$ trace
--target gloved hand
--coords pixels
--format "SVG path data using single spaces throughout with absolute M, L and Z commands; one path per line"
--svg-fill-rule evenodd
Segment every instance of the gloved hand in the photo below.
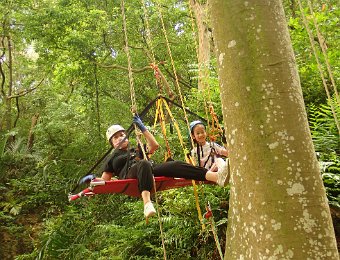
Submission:
M 87 175 L 83 177 L 79 180 L 79 185 L 83 184 L 84 183 L 90 183 L 94 178 L 95 180 L 95 176 L 94 174 L 91 174 Z
M 137 127 L 143 132 L 145 132 L 147 129 L 138 115 L 134 115 L 133 118 L 133 123 L 136 124 Z

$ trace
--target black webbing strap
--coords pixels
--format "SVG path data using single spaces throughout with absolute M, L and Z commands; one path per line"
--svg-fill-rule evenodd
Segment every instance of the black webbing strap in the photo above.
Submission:
M 196 117 L 202 121 L 202 122 L 207 123 L 207 120 L 204 118 L 200 116 L 186 108 L 179 104 L 166 97 L 162 96 L 159 96 L 160 99 L 160 97 L 164 99 L 169 103 L 171 103 L 176 106 L 180 108 L 185 110 L 187 113 L 192 115 Z

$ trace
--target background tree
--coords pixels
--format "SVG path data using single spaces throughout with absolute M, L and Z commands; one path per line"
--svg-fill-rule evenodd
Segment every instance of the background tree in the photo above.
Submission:
M 195 17 L 197 28 L 197 34 L 198 42 L 197 46 L 198 68 L 198 89 L 203 90 L 208 88 L 210 71 L 211 43 L 212 39 L 211 38 L 211 34 L 209 26 L 208 12 L 207 7 L 207 3 L 200 3 L 200 1 L 190 0 L 189 3 L 192 11 Z
M 249 2 L 237 1 L 229 2 L 216 0 L 210 2 L 213 30 L 218 60 L 222 102 L 222 108 L 230 152 L 231 170 L 232 174 L 229 219 L 225 259 L 253 259 L 259 257 L 298 258 L 296 259 L 317 258 L 339 259 L 327 200 L 313 146 L 306 115 L 301 88 L 281 1 L 269 1 L 265 0 Z

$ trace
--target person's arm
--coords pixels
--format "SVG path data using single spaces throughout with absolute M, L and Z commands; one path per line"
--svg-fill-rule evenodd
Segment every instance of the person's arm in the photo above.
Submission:
M 229 154 L 227 149 L 223 148 L 221 151 L 221 155 L 224 155 L 222 156 L 228 157 Z
M 154 153 L 159 147 L 159 145 L 155 138 L 147 129 L 138 115 L 135 115 L 133 118 L 133 122 L 142 132 L 147 142 L 148 149 L 150 154 Z
M 113 175 L 111 172 L 107 172 L 105 170 L 102 174 L 101 179 L 102 179 L 106 181 L 112 180 L 111 179 Z
M 147 141 L 148 150 L 150 154 L 153 154 L 159 147 L 159 145 L 154 136 L 147 130 L 143 132 L 143 134 L 145 138 Z
M 102 172 L 101 178 L 97 178 L 106 181 L 107 181 L 111 180 L 113 176 L 116 176 L 115 171 L 117 171 L 116 167 L 118 158 L 116 157 L 118 157 L 120 153 L 118 153 L 119 151 L 116 153 L 114 153 L 107 157 L 104 163 L 101 168 L 101 172 Z
M 218 154 L 223 156 L 228 157 L 229 154 L 227 149 L 222 146 L 218 145 L 220 144 L 214 143 L 213 142 L 213 146 L 215 150 L 216 150 Z

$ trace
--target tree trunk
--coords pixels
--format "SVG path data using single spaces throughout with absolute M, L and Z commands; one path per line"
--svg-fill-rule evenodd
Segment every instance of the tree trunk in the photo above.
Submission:
M 8 91 L 6 103 L 7 108 L 6 111 L 7 114 L 6 119 L 7 124 L 6 125 L 7 130 L 10 130 L 12 126 L 12 122 L 11 118 L 12 112 L 12 99 L 10 98 L 12 94 L 13 86 L 13 65 L 12 46 L 12 40 L 10 36 L 7 36 L 8 42 L 8 47 L 9 65 L 9 78 Z
M 290 0 L 290 8 L 292 13 L 292 17 L 295 18 L 296 18 L 296 5 L 295 0 Z
M 214 38 L 218 60 L 218 67 L 223 114 L 230 153 L 231 171 L 231 188 L 229 218 L 225 255 L 225 259 L 338 259 L 338 252 L 328 204 L 310 134 L 298 74 L 281 1 L 276 0 L 238 1 L 210 0 L 210 4 Z
M 198 63 L 198 89 L 203 90 L 208 88 L 209 84 L 209 80 L 210 72 L 209 68 L 210 62 L 210 34 L 208 29 L 207 20 L 207 11 L 206 4 L 201 4 L 194 0 L 190 0 L 189 2 L 195 16 L 198 33 L 198 42 L 199 42 L 197 51 Z
M 4 112 L 0 119 L 0 129 L 10 130 L 12 126 L 12 121 L 11 117 L 12 113 L 12 99 L 10 98 L 12 94 L 13 84 L 13 69 L 12 46 L 12 40 L 10 36 L 1 36 L 1 46 L 3 50 L 1 58 L 2 58 L 0 66 L 1 66 L 1 95 L 4 102 Z M 8 84 L 6 84 L 6 68 L 5 61 L 6 48 L 8 55 L 8 73 L 9 77 Z M 9 87 L 6 92 L 6 85 Z
M 31 151 L 32 147 L 33 149 L 34 139 L 34 129 L 37 124 L 39 117 L 39 113 L 36 113 L 32 118 L 31 122 L 31 126 L 28 137 L 27 148 L 28 151 Z

